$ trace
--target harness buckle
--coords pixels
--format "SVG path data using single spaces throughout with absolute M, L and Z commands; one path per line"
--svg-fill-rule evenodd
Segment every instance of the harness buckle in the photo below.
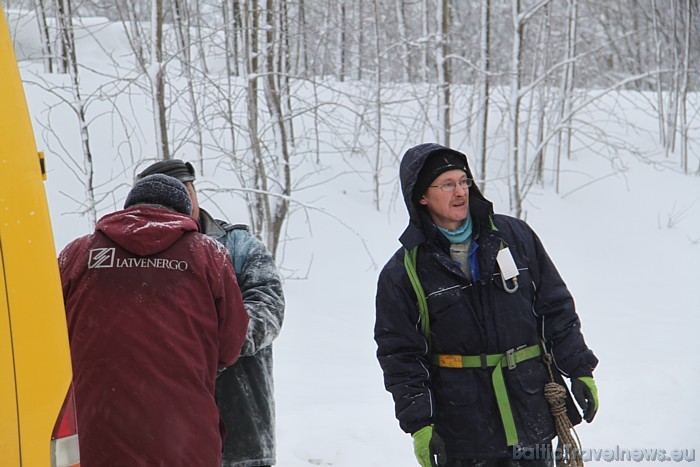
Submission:
M 509 370 L 513 370 L 517 365 L 518 361 L 515 353 L 527 347 L 526 343 L 515 348 L 509 349 L 511 350 L 506 351 L 505 355 L 507 366 Z
M 515 352 L 516 350 L 517 349 L 513 348 L 506 351 L 505 355 L 508 369 L 513 370 L 517 365 L 517 363 L 515 357 Z

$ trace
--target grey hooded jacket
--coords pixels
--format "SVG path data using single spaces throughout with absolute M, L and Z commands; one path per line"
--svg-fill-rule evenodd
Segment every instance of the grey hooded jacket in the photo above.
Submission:
M 221 242 L 227 249 L 232 259 L 244 304 L 250 318 L 246 339 L 239 360 L 217 377 L 216 394 L 220 413 L 228 432 L 225 440 L 222 466 L 227 467 L 249 467 L 275 464 L 275 412 L 273 378 L 273 360 L 272 343 L 279 333 L 283 322 L 285 304 L 280 276 L 272 256 L 262 242 L 249 232 L 247 226 L 230 224 L 216 219 L 200 208 L 200 225 L 203 233 Z

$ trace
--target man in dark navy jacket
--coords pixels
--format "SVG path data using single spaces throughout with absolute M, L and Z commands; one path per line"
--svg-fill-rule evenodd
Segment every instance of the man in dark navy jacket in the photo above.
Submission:
M 536 234 L 523 220 L 493 213 L 493 208 L 476 187 L 464 153 L 428 142 L 409 149 L 401 160 L 400 179 L 411 222 L 400 238 L 403 247 L 386 264 L 379 277 L 376 304 L 375 340 L 378 346 L 377 356 L 384 373 L 385 386 L 394 398 L 396 414 L 402 429 L 413 436 L 416 456 L 421 467 L 444 465 L 452 467 L 473 466 L 552 465 L 550 456 L 517 456 L 524 448 L 536 453 L 551 452 L 551 441 L 556 435 L 555 423 L 543 390 L 550 377 L 545 359 L 550 360 L 555 381 L 563 384 L 562 375 L 571 379 L 572 393 L 583 410 L 583 418 L 590 423 L 598 409 L 597 390 L 591 373 L 599 361 L 585 343 L 572 297 Z M 567 394 L 567 415 L 573 425 L 580 423 L 582 417 Z M 422 296 L 426 305 L 421 309 Z

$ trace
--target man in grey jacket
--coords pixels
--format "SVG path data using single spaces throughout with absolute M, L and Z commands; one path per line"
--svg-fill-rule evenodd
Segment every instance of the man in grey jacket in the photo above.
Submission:
M 283 322 L 285 304 L 280 277 L 273 258 L 263 243 L 250 233 L 246 225 L 234 225 L 222 220 L 215 219 L 207 212 L 199 207 L 194 185 L 195 177 L 194 167 L 190 163 L 175 159 L 155 162 L 137 175 L 138 179 L 156 173 L 162 173 L 176 178 L 183 182 L 189 193 L 193 204 L 192 216 L 199 221 L 201 231 L 224 245 L 231 256 L 244 304 L 250 318 L 246 339 L 239 360 L 218 377 L 216 385 L 217 404 L 228 431 L 224 446 L 222 467 L 260 467 L 275 465 L 275 423 L 273 384 L 273 362 L 272 343 L 279 333 Z

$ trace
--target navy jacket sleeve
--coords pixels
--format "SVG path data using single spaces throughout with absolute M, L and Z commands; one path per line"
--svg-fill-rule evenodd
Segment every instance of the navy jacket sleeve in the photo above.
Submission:
M 412 433 L 431 423 L 433 408 L 432 396 L 428 385 L 429 375 L 429 359 L 427 342 L 419 330 L 419 314 L 417 306 L 417 300 L 408 280 L 403 264 L 402 253 L 398 252 L 379 275 L 376 299 L 376 317 L 374 335 L 378 347 L 377 356 L 384 375 L 385 388 L 391 393 L 395 403 L 396 416 L 405 432 Z

